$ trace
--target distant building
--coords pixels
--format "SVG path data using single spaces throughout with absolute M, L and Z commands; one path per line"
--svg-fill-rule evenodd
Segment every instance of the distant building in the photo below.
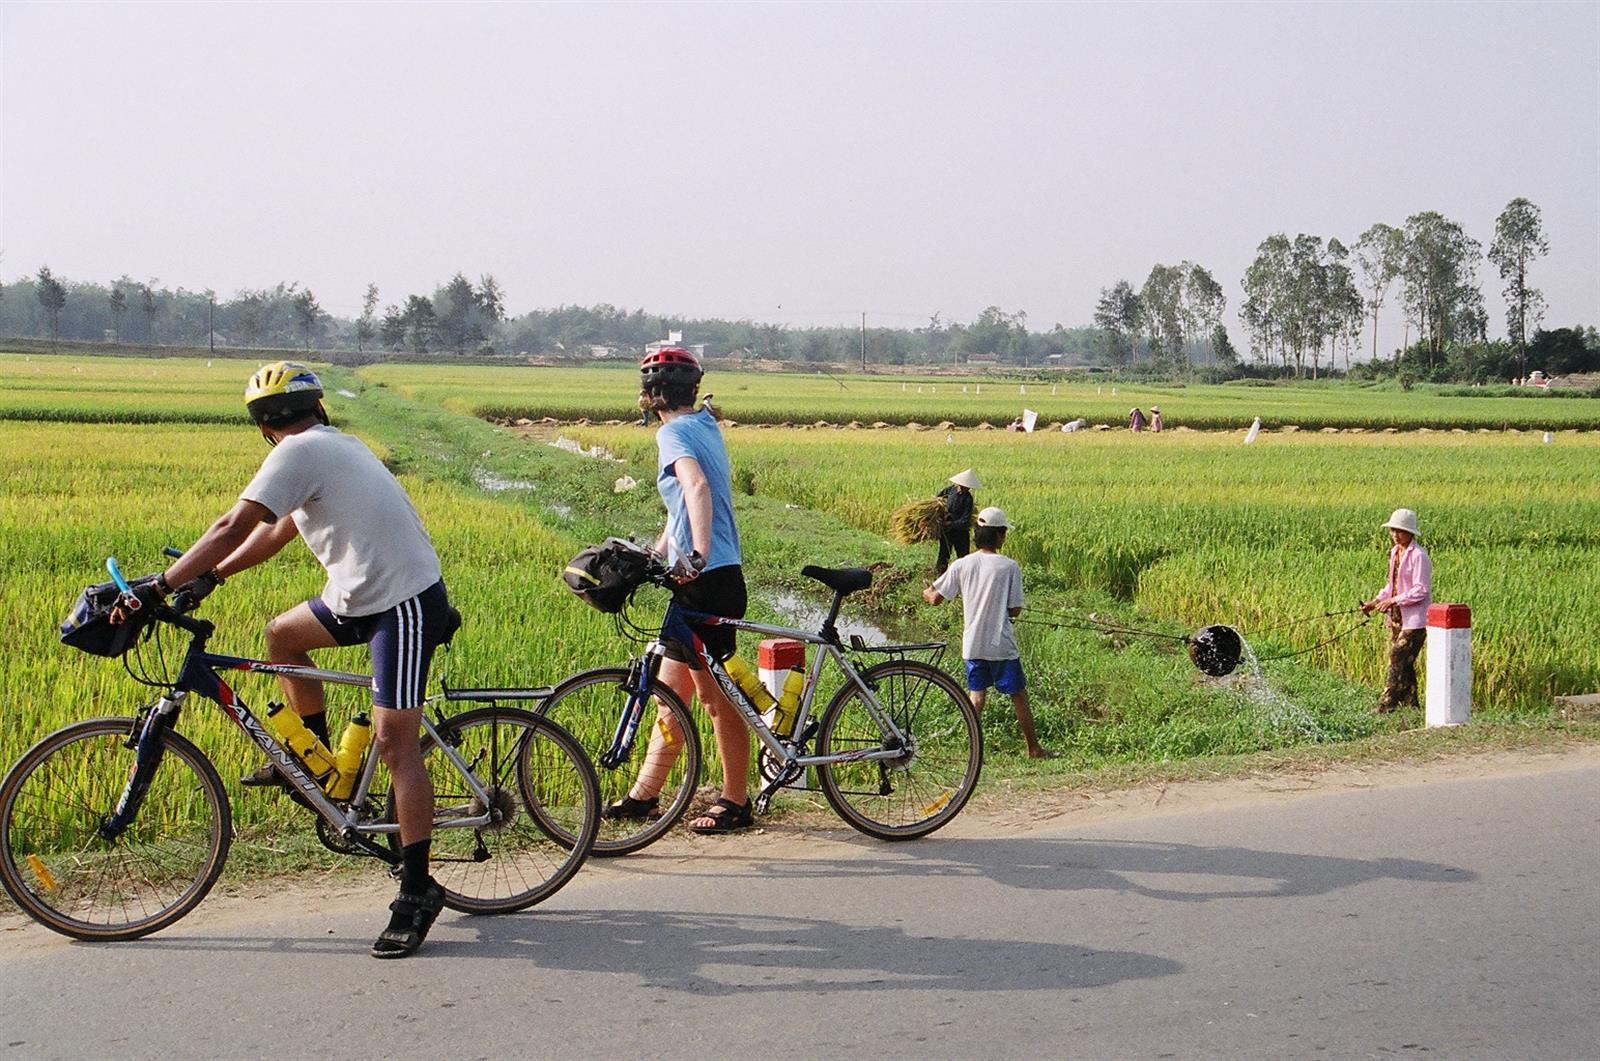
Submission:
M 655 341 L 646 345 L 644 349 L 646 356 L 667 347 L 675 347 L 686 349 L 699 359 L 705 359 L 705 344 L 686 344 L 682 342 L 681 332 L 670 332 L 668 339 Z
M 591 357 L 597 359 L 607 359 L 615 356 L 617 352 L 617 347 L 605 345 L 590 345 L 589 352 Z

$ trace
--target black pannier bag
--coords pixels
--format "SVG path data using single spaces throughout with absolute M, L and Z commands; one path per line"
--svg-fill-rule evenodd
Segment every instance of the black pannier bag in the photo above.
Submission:
M 121 593 L 114 581 L 88 586 L 79 596 L 66 620 L 60 624 L 60 642 L 93 655 L 108 657 L 120 657 L 132 647 L 139 635 L 149 624 L 149 608 L 133 614 L 121 625 L 113 625 L 110 620 L 110 613 Z M 130 586 L 138 587 L 154 582 L 155 575 L 131 581 Z
M 649 553 L 634 543 L 619 538 L 607 538 L 602 544 L 585 548 L 567 564 L 563 573 L 563 580 L 572 591 L 591 606 L 604 613 L 615 614 L 621 612 L 636 590 L 647 581 L 652 559 Z

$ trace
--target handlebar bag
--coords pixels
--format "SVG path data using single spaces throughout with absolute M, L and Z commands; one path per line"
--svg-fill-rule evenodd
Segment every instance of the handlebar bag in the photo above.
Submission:
M 112 625 L 109 615 L 121 592 L 114 581 L 87 586 L 76 600 L 68 616 L 60 625 L 60 642 L 92 655 L 107 657 L 120 657 L 128 651 L 149 623 L 148 609 L 135 614 L 121 625 Z M 155 575 L 131 581 L 130 585 L 141 586 L 154 581 Z
M 613 614 L 621 612 L 637 589 L 649 579 L 650 555 L 633 543 L 610 537 L 602 544 L 585 548 L 566 565 L 562 578 L 570 590 L 586 603 L 604 613 Z

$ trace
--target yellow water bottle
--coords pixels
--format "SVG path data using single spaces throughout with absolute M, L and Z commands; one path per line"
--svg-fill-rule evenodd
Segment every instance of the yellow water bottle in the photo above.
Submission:
M 737 656 L 730 656 L 723 664 L 725 670 L 746 695 L 758 713 L 764 712 L 775 703 L 774 698 L 761 682 L 758 674 Z
M 335 756 L 336 771 L 325 784 L 325 790 L 330 797 L 337 801 L 347 800 L 351 796 L 363 762 L 364 756 L 371 740 L 371 721 L 365 714 L 356 714 L 349 722 L 343 732 Z
M 792 734 L 805 684 L 806 674 L 800 668 L 791 668 L 787 675 L 775 708 L 772 728 L 779 737 L 787 737 Z
M 300 761 L 319 784 L 323 784 L 336 768 L 333 753 L 305 725 L 298 715 L 281 703 L 273 703 L 268 706 L 267 719 L 287 747 Z

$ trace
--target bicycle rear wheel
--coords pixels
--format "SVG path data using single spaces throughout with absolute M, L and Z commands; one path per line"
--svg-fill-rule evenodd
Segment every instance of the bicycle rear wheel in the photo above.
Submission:
M 128 743 L 138 724 L 133 718 L 98 718 L 72 724 L 45 737 L 30 749 L 0 783 L 0 885 L 24 912 L 54 931 L 85 941 L 131 940 L 166 927 L 190 912 L 206 895 L 222 870 L 231 842 L 231 810 L 222 782 L 204 754 L 185 738 L 168 730 L 163 736 L 162 757 L 134 821 L 112 840 L 101 835 L 100 825 L 114 811 L 133 769 L 136 752 Z
M 604 818 L 593 851 L 597 857 L 613 857 L 640 850 L 668 832 L 685 813 L 696 791 L 701 771 L 702 752 L 699 734 L 690 711 L 670 688 L 657 682 L 653 693 L 657 708 L 647 706 L 628 760 L 610 769 L 600 765 L 600 756 L 611 748 L 617 727 L 628 702 L 627 669 L 607 668 L 578 673 L 559 684 L 537 710 L 572 732 L 588 751 L 599 778 L 603 806 L 611 806 L 627 796 L 644 763 L 652 732 L 681 747 L 660 788 L 657 808 L 642 818 Z
M 859 831 L 883 840 L 903 840 L 927 835 L 954 819 L 975 790 L 982 764 L 982 734 L 979 715 L 960 686 L 943 671 L 915 660 L 888 660 L 860 673 L 885 713 L 894 720 L 909 742 L 901 756 L 887 760 L 843 762 L 819 766 L 818 773 L 823 795 L 842 819 Z M 853 682 L 844 686 L 825 709 L 818 731 L 818 755 L 889 747 L 888 739 L 870 712 L 865 695 Z
M 526 908 L 547 899 L 571 880 L 588 856 L 599 824 L 600 800 L 598 784 L 582 745 L 558 725 L 522 709 L 486 707 L 449 718 L 438 726 L 439 738 L 461 757 L 487 792 L 497 820 L 482 827 L 435 828 L 432 846 L 432 874 L 445 892 L 445 905 L 467 913 L 503 913 Z M 435 822 L 481 815 L 485 808 L 450 757 L 424 734 L 422 755 L 434 789 Z

